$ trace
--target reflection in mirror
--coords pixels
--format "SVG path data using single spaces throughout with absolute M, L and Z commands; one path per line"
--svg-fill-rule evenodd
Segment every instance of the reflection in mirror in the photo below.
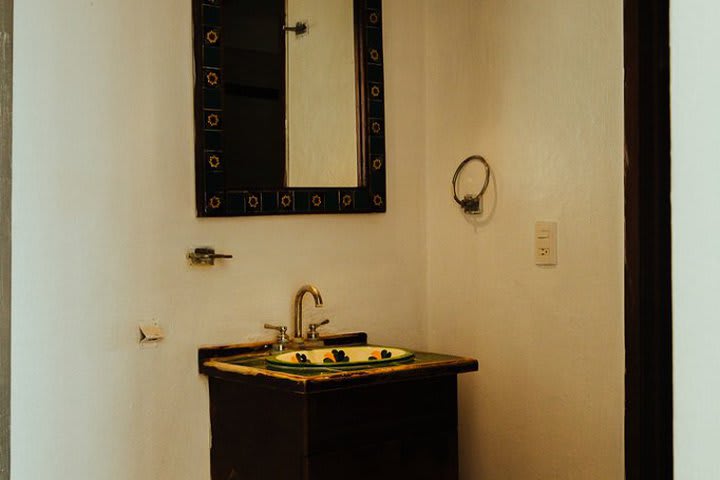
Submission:
M 287 0 L 287 24 L 294 25 L 298 22 L 307 23 L 308 31 L 302 35 L 287 34 L 287 184 L 292 187 L 346 187 L 358 185 L 358 170 L 356 70 L 353 0 Z
M 222 75 L 219 80 L 219 88 L 210 90 L 218 95 L 218 104 L 222 103 L 222 124 L 217 126 L 224 132 L 232 132 L 217 141 L 223 143 L 222 147 L 228 185 L 261 188 L 283 187 L 285 180 L 285 111 L 284 107 L 285 71 L 285 38 L 281 28 L 284 16 L 284 0 L 226 0 L 222 6 L 222 27 L 218 35 L 218 62 L 222 62 Z M 213 30 L 206 28 L 205 43 Z

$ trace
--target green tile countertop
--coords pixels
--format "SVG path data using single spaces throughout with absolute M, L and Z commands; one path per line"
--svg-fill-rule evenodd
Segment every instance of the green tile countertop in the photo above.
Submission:
M 454 375 L 478 370 L 478 363 L 475 359 L 435 353 L 414 351 L 415 355 L 413 359 L 388 363 L 377 366 L 338 369 L 330 367 L 303 368 L 299 367 L 279 367 L 268 364 L 264 359 L 272 354 L 271 346 L 267 344 L 249 344 L 214 347 L 202 347 L 199 351 L 199 367 L 200 373 L 213 377 L 235 382 L 241 382 L 265 385 L 271 388 L 279 388 L 301 393 L 307 393 L 348 387 L 446 375 Z M 346 334 L 327 337 L 326 342 L 328 346 L 346 346 L 366 344 L 366 334 Z

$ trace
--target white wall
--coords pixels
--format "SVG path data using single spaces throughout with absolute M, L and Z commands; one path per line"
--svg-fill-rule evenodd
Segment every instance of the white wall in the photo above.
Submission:
M 479 357 L 481 372 L 460 377 L 462 478 L 572 479 L 623 478 L 622 199 L 622 2 L 615 0 L 390 0 L 385 2 L 389 211 L 386 215 L 216 219 L 195 219 L 193 198 L 192 87 L 189 1 L 37 0 L 16 5 L 14 205 L 13 479 L 196 480 L 208 478 L 208 410 L 205 380 L 196 373 L 197 345 L 259 339 L 263 322 L 289 323 L 293 290 L 308 280 L 321 286 L 335 330 L 367 330 L 374 340 Z M 459 160 L 472 153 L 484 153 L 495 170 L 488 221 L 468 223 L 450 198 L 449 180 Z M 537 219 L 560 221 L 560 265 L 542 270 L 532 264 L 532 226 Z M 189 248 L 207 243 L 236 257 L 213 269 L 189 269 L 182 258 Z M 137 349 L 135 324 L 155 318 L 169 331 L 166 343 L 153 351 Z
M 290 324 L 292 294 L 305 281 L 320 286 L 336 331 L 366 330 L 376 342 L 400 342 L 414 348 L 425 347 L 425 217 L 421 200 L 424 187 L 424 103 L 416 101 L 424 95 L 423 10 L 412 0 L 386 2 L 387 107 L 389 212 L 384 215 L 277 217 L 203 220 L 195 218 L 194 203 L 191 24 L 190 1 L 41 0 L 16 3 L 16 32 L 13 231 L 14 246 L 12 431 L 14 479 L 190 480 L 209 479 L 209 416 L 206 381 L 197 374 L 196 353 L 199 344 L 236 342 L 270 336 L 262 331 L 263 322 Z M 183 258 L 190 247 L 209 244 L 236 257 L 212 269 L 190 269 Z M 136 324 L 156 318 L 168 332 L 167 342 L 155 350 L 138 350 Z
M 720 64 L 717 60 L 717 46 L 720 42 L 720 11 L 715 0 L 688 0 L 681 2 L 671 2 L 671 60 L 673 263 L 674 382 L 675 478 L 685 480 L 720 478 L 720 459 L 717 454 L 720 443 L 720 356 L 717 345 L 720 332 L 717 298 L 720 287 L 720 256 L 717 251 L 720 228 L 720 201 L 718 197 L 720 178 L 720 137 L 718 131 Z
M 622 2 L 617 0 L 451 0 L 429 0 L 427 12 L 427 86 L 428 336 L 430 349 L 474 356 L 480 360 L 480 373 L 461 377 L 460 400 L 461 479 L 489 479 L 623 479 L 624 346 L 623 341 L 623 87 Z M 474 224 L 467 221 L 451 198 L 450 180 L 459 161 L 472 153 L 484 154 L 495 171 L 495 184 L 489 190 L 489 219 Z M 536 268 L 533 257 L 533 227 L 536 220 L 559 221 L 559 265 L 554 268 Z
M 8 0 L 0 0 L 0 480 L 9 479 L 10 433 L 9 427 L 10 421 L 10 342 L 11 258 L 11 231 L 10 212 L 11 190 L 11 118 L 12 96 L 12 2 Z

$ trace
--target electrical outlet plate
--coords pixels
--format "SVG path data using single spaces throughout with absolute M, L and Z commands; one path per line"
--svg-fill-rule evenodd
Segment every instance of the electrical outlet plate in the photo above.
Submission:
M 536 222 L 535 226 L 534 245 L 535 263 L 540 266 L 557 265 L 557 222 Z

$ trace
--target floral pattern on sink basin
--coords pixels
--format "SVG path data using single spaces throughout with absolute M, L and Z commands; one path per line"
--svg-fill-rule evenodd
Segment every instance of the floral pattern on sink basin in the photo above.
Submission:
M 266 358 L 268 363 L 279 366 L 298 367 L 330 367 L 335 368 L 365 366 L 401 361 L 413 358 L 414 354 L 406 350 L 392 347 L 370 346 L 357 346 L 353 347 L 323 348 L 286 352 Z

